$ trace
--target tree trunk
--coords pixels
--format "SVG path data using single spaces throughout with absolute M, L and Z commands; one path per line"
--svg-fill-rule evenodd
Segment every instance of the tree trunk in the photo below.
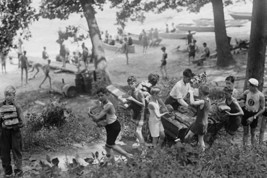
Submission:
M 266 27 L 267 14 L 266 12 L 267 4 L 267 0 L 254 0 L 253 2 L 252 19 L 251 25 L 250 42 L 248 54 L 247 64 L 246 75 L 246 80 L 244 85 L 244 89 L 248 88 L 247 87 L 247 82 L 249 78 L 256 78 L 259 82 L 259 89 L 261 90 L 263 89 L 264 79 L 265 60 L 266 44 L 266 33 L 265 35 Z
M 103 48 L 101 39 L 100 38 L 100 32 L 95 16 L 95 11 L 92 5 L 94 2 L 94 0 L 80 0 L 84 14 L 85 18 L 86 18 L 89 30 L 89 34 L 91 39 L 92 45 L 92 55 L 94 63 L 96 69 L 103 70 L 105 71 L 105 76 L 107 84 L 110 84 L 111 82 L 108 70 L 107 69 L 107 62 L 105 57 L 105 53 Z
M 223 4 L 222 0 L 213 0 L 211 1 L 212 3 L 214 16 L 215 34 L 216 45 L 217 53 L 217 66 L 220 67 L 226 67 L 230 65 L 235 63 L 230 50 L 230 44 L 229 46 L 226 30 L 225 21 L 224 17 Z

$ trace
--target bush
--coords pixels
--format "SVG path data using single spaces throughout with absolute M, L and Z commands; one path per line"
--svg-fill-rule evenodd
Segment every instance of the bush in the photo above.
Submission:
M 74 115 L 72 111 L 66 108 L 65 104 L 57 102 L 52 102 L 46 106 L 41 114 L 29 113 L 25 116 L 27 121 L 22 131 L 24 149 L 29 151 L 35 149 L 55 150 L 57 147 L 64 146 L 74 143 L 88 142 L 100 138 L 102 130 L 98 128 L 88 119 L 78 116 Z

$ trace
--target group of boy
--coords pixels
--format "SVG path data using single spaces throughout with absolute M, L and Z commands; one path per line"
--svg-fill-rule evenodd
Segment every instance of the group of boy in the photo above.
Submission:
M 258 88 L 259 83 L 257 79 L 251 77 L 248 81 L 248 89 L 244 91 L 241 95 L 238 95 L 238 91 L 234 87 L 235 78 L 232 76 L 228 76 L 225 81 L 226 85 L 223 90 L 225 94 L 225 98 L 224 103 L 231 109 L 227 111 L 224 111 L 228 116 L 225 127 L 227 132 L 233 136 L 242 123 L 243 129 L 243 144 L 245 148 L 248 145 L 249 129 L 251 134 L 251 144 L 255 146 L 256 140 L 256 136 L 255 132 L 258 124 L 259 117 L 261 117 L 261 126 L 260 130 L 259 143 L 261 144 L 263 143 L 264 133 L 266 125 L 266 118 L 267 114 L 265 110 L 265 99 L 264 95 Z M 191 80 L 194 75 L 190 69 L 186 69 L 183 73 L 183 78 L 176 83 L 170 92 L 169 96 L 164 104 L 170 104 L 176 111 L 180 106 L 187 108 L 191 103 L 187 103 L 185 99 L 188 93 L 192 92 L 194 96 L 198 96 L 200 92 L 194 92 L 190 83 Z M 241 103 L 244 103 L 241 108 Z M 202 134 L 204 134 L 208 131 L 207 131 Z

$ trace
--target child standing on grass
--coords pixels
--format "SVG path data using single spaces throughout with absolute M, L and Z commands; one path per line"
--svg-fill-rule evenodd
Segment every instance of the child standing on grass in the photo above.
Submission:
M 133 112 L 132 119 L 135 123 L 136 125 L 136 131 L 135 133 L 138 140 L 142 149 L 144 148 L 145 144 L 144 138 L 142 134 L 142 130 L 144 123 L 144 118 L 145 102 L 145 98 L 142 92 L 138 87 L 138 84 L 136 79 L 134 76 L 130 76 L 127 80 L 128 85 L 132 88 L 131 89 L 128 94 L 131 96 L 126 99 L 130 102 L 130 105 L 129 110 L 130 108 Z
M 161 49 L 163 53 L 161 63 L 160 70 L 161 68 L 162 77 L 163 79 L 167 79 L 168 77 L 167 76 L 167 72 L 166 67 L 168 54 L 166 52 L 166 47 L 162 47 Z
M 15 101 L 15 99 L 16 89 L 12 86 L 7 86 L 4 92 L 5 97 L 5 101 L 1 103 L 0 104 L 0 117 L 1 139 L 1 154 L 2 164 L 5 174 L 6 177 L 11 177 L 13 176 L 13 172 L 11 164 L 11 150 L 14 160 L 15 167 L 14 172 L 16 176 L 22 176 L 23 173 L 22 168 L 22 140 L 20 128 L 24 127 L 23 126 L 23 123 L 24 117 L 20 107 L 19 107 Z
M 51 78 L 49 74 L 50 70 L 50 66 L 51 60 L 48 60 L 48 64 L 43 67 L 43 69 L 45 76 L 44 80 L 43 80 L 39 86 L 40 89 L 42 85 L 48 77 L 49 81 L 50 87 L 51 90 Z
M 112 154 L 112 150 L 113 150 L 126 157 L 127 158 L 132 158 L 133 156 L 132 154 L 128 153 L 118 145 L 115 142 L 121 130 L 121 126 L 118 120 L 117 119 L 115 108 L 113 104 L 108 100 L 107 95 L 107 91 L 105 88 L 101 88 L 97 91 L 98 99 L 101 103 L 103 109 L 102 109 L 100 113 L 95 115 L 91 113 L 91 109 L 89 107 L 88 115 L 93 118 L 93 121 L 96 122 L 100 121 L 103 117 L 105 117 L 106 123 L 105 127 L 107 135 L 107 138 L 105 147 L 106 153 L 106 157 L 104 161 L 104 164 L 110 161 L 114 160 L 114 155 Z
M 199 91 L 200 99 L 196 101 L 194 99 L 193 90 L 191 90 L 189 91 L 190 95 L 190 104 L 193 105 L 198 106 L 197 109 L 197 114 L 196 121 L 190 126 L 190 130 L 189 131 L 186 135 L 185 138 L 186 140 L 190 138 L 194 135 L 198 135 L 198 142 L 203 152 L 205 149 L 204 135 L 207 133 L 208 121 L 208 116 L 210 109 L 210 101 L 208 97 L 209 93 L 209 89 L 208 86 L 204 85 L 203 85 L 199 87 Z
M 245 99 L 245 106 L 243 110 L 244 111 L 244 115 L 242 119 L 243 131 L 244 131 L 243 138 L 243 145 L 245 149 L 248 143 L 249 131 L 249 127 L 250 125 L 251 140 L 251 144 L 253 147 L 256 141 L 256 137 L 255 133 L 258 122 L 258 118 L 265 110 L 265 98 L 263 93 L 258 90 L 258 84 L 259 84 L 258 80 L 254 78 L 250 78 L 248 81 L 249 85 L 248 86 L 248 90 L 245 90 L 241 97 Z
M 28 52 L 24 51 L 23 53 L 24 54 L 20 56 L 19 61 L 19 65 L 21 68 L 21 85 L 23 85 L 23 71 L 25 71 L 26 77 L 26 85 L 28 82 L 28 70 L 29 66 L 28 59 L 26 56 L 26 53 Z
M 168 112 L 160 113 L 159 96 L 161 89 L 156 87 L 152 87 L 150 92 L 151 96 L 150 95 L 149 100 L 148 107 L 150 115 L 149 116 L 149 127 L 150 133 L 152 137 L 152 143 L 155 148 L 157 145 L 161 147 L 165 137 L 164 129 L 160 118 Z

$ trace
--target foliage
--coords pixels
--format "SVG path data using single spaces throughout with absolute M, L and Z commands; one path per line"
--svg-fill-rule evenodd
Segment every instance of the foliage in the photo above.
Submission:
M 3 0 L 1 1 L 0 2 L 0 32 L 1 30 L 0 37 L 0 51 L 5 50 L 9 50 L 10 47 L 13 46 L 13 40 L 14 38 L 17 34 L 18 30 L 23 29 L 27 29 L 29 24 L 33 22 L 34 20 L 38 20 L 39 15 L 37 13 L 36 15 L 36 10 L 32 7 L 30 6 L 31 2 L 31 0 L 13 0 L 11 1 L 7 0 Z M 29 36 L 30 38 L 29 30 L 25 36 L 26 40 Z
M 267 151 L 266 147 L 256 147 L 249 150 L 244 150 L 237 145 L 233 145 L 229 142 L 223 142 L 221 139 L 220 143 L 216 143 L 213 147 L 203 152 L 189 145 L 184 145 L 180 143 L 172 147 L 166 147 L 162 149 L 157 148 L 148 150 L 147 154 L 145 157 L 135 154 L 133 159 L 126 161 L 120 159 L 111 164 L 94 164 L 101 160 L 100 156 L 98 152 L 92 154 L 92 157 L 83 159 L 77 156 L 72 161 L 72 163 L 66 163 L 68 169 L 65 173 L 58 169 L 59 160 L 55 157 L 52 161 L 48 155 L 46 160 L 40 162 L 41 166 L 40 172 L 43 173 L 44 169 L 47 174 L 45 177 L 52 174 L 56 177 L 68 177 L 77 178 L 75 177 L 97 178 L 116 177 L 120 178 L 129 177 L 133 178 L 138 177 L 200 177 L 206 178 L 217 177 L 265 177 L 267 169 Z
M 26 150 L 39 149 L 44 149 L 53 150 L 60 146 L 68 145 L 74 143 L 80 143 L 94 140 L 101 136 L 101 130 L 93 125 L 89 120 L 85 120 L 82 116 L 78 116 L 74 115 L 70 109 L 67 109 L 64 103 L 59 103 L 58 101 L 52 102 L 45 106 L 42 113 L 40 115 L 32 113 L 27 114 L 26 119 L 27 121 L 25 126 L 22 131 L 23 135 L 24 147 Z

